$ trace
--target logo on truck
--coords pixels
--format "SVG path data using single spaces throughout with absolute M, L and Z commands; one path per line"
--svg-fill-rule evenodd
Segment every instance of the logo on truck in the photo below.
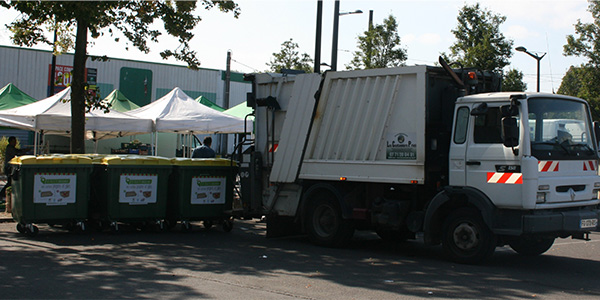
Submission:
M 416 134 L 412 133 L 398 133 L 388 136 L 386 142 L 386 159 L 409 160 L 416 160 L 417 153 Z

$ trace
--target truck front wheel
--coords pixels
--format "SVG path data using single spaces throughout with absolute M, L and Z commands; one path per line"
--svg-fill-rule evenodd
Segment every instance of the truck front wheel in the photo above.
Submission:
M 461 208 L 450 213 L 445 220 L 443 227 L 443 236 L 442 243 L 445 251 L 451 259 L 459 263 L 470 264 L 475 264 L 484 260 L 493 254 L 496 246 L 496 237 L 487 226 L 477 210 L 472 208 Z
M 306 230 L 311 241 L 316 244 L 328 247 L 337 247 L 342 246 L 348 242 L 354 233 L 354 228 L 349 220 L 343 219 L 341 209 L 339 203 L 326 195 L 319 195 L 309 203 L 308 208 L 306 222 Z
M 544 253 L 551 248 L 555 240 L 554 238 L 528 237 L 520 237 L 519 239 L 513 240 L 508 243 L 511 248 L 516 252 L 522 255 L 531 256 L 536 256 L 540 255 Z

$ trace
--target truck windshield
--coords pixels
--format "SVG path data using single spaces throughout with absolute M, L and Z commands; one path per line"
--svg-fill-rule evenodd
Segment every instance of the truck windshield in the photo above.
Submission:
M 528 104 L 529 116 L 529 127 L 531 142 L 532 155 L 541 160 L 570 160 L 595 159 L 595 154 L 594 147 L 591 136 L 590 123 L 588 119 L 588 115 L 587 106 L 583 103 L 576 101 L 564 99 L 544 98 L 535 98 L 529 100 Z

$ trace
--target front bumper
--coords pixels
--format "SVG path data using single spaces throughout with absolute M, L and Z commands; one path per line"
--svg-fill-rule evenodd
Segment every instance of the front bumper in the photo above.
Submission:
M 529 215 L 525 215 L 522 217 L 523 233 L 529 234 L 542 233 L 565 233 L 569 234 L 574 233 L 579 233 L 599 230 L 597 224 L 600 217 L 600 210 L 596 209 L 589 209 L 587 210 L 548 212 L 537 213 Z M 592 227 L 589 227 L 590 221 L 595 219 L 596 226 Z
M 503 235 L 514 236 L 538 234 L 544 234 L 557 236 L 581 235 L 579 234 L 600 230 L 597 225 L 600 220 L 600 210 L 598 206 L 594 205 L 578 209 L 528 210 L 509 210 L 503 209 L 496 211 L 492 229 L 496 234 Z M 590 223 L 596 223 L 596 226 L 590 226 Z

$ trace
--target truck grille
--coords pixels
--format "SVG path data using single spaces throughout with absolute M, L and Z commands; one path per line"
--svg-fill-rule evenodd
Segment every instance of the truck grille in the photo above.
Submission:
M 572 189 L 576 192 L 585 190 L 586 185 L 567 185 L 563 186 L 557 186 L 556 188 L 556 192 L 563 193 L 565 193 L 569 191 L 569 189 Z

